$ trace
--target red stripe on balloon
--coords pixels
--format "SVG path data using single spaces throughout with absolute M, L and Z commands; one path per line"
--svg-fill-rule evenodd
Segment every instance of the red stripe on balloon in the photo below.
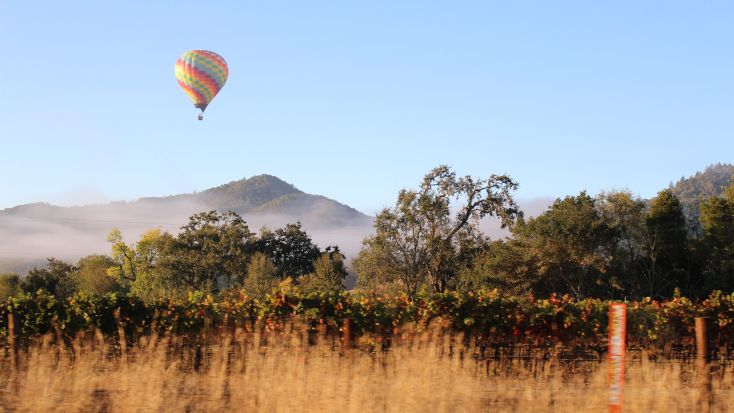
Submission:
M 204 84 L 211 90 L 212 94 L 212 98 L 218 93 L 219 89 L 219 85 L 206 73 L 192 66 L 192 72 L 196 73 L 194 79 Z

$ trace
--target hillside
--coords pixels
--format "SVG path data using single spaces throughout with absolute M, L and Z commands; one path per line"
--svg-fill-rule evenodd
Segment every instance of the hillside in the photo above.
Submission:
M 23 272 L 45 262 L 45 257 L 54 257 L 72 262 L 92 253 L 108 254 L 110 246 L 104 239 L 113 227 L 120 229 L 128 242 L 135 242 L 144 231 L 157 228 L 176 234 L 192 214 L 212 210 L 237 212 L 243 217 L 252 231 L 257 231 L 264 225 L 275 228 L 299 221 L 319 245 L 338 244 L 348 255 L 356 254 L 361 238 L 372 231 L 372 218 L 346 205 L 320 195 L 307 194 L 275 176 L 260 175 L 232 182 L 196 193 L 174 195 L 166 197 L 148 197 L 128 202 L 123 201 L 104 204 L 64 207 L 41 203 L 28 204 L 0 210 L 0 272 Z
M 694 201 L 702 197 L 707 198 L 715 195 L 720 197 L 724 197 L 724 187 L 730 186 L 730 180 L 734 174 L 734 165 L 717 163 L 707 166 L 703 172 L 699 172 L 687 178 L 683 177 L 676 183 L 671 182 L 670 187 L 675 195 L 684 203 Z
M 259 175 L 250 178 L 232 182 L 197 193 L 176 195 L 165 197 L 147 197 L 128 202 L 123 201 L 106 204 L 65 207 L 56 206 L 45 203 L 37 203 L 18 206 L 0 211 L 0 218 L 23 217 L 57 221 L 75 221 L 79 224 L 111 214 L 116 216 L 125 215 L 124 221 L 136 220 L 140 221 L 151 215 L 176 217 L 187 216 L 197 212 L 216 210 L 222 212 L 230 210 L 244 216 L 253 215 L 260 216 L 254 221 L 262 221 L 262 215 L 277 217 L 278 222 L 285 220 L 291 222 L 299 220 L 305 225 L 314 228 L 335 228 L 367 225 L 371 224 L 371 218 L 353 208 L 323 196 L 304 193 L 291 184 L 271 175 Z
M 267 203 L 287 195 L 300 194 L 312 196 L 299 190 L 292 185 L 274 176 L 268 175 L 258 175 L 250 178 L 232 182 L 194 194 L 186 194 L 182 196 L 202 203 L 213 209 L 222 211 L 231 210 L 241 214 L 245 214 Z M 151 199 L 158 200 L 162 198 L 144 198 L 147 200 Z

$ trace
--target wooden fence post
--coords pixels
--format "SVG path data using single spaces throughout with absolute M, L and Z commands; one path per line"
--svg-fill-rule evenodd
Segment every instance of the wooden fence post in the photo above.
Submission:
M 468 352 L 467 356 L 470 358 L 475 358 L 477 350 L 477 341 L 478 341 L 477 337 L 478 333 L 476 328 L 472 328 L 470 329 L 469 330 L 469 343 Z
M 114 318 L 118 327 L 119 340 L 120 344 L 121 354 L 123 358 L 127 358 L 127 346 L 125 333 L 124 329 L 126 322 L 122 321 L 120 309 L 118 308 L 113 311 Z
M 343 319 L 342 336 L 342 353 L 345 354 L 353 347 L 354 335 L 354 320 L 350 318 Z
M 256 352 L 259 353 L 261 349 L 262 344 L 262 336 L 263 322 L 259 319 L 253 322 L 253 347 Z
M 194 371 L 198 371 L 202 363 L 204 353 L 208 347 L 211 341 L 212 329 L 212 321 L 210 317 L 206 316 L 204 319 L 204 327 L 200 331 L 200 337 L 196 346 L 195 352 L 194 365 Z
M 54 330 L 57 342 L 60 349 L 65 349 L 65 344 L 62 331 L 61 330 L 57 322 L 59 316 L 55 315 L 54 315 L 51 321 L 51 324 Z
M 156 344 L 158 337 L 158 320 L 161 313 L 155 309 L 150 328 L 149 348 L 153 349 Z
M 14 373 L 16 373 L 19 367 L 19 360 L 20 338 L 21 328 L 19 315 L 15 314 L 8 314 L 8 326 L 9 338 L 11 350 L 11 368 Z
M 242 321 L 240 317 L 236 317 L 235 320 L 235 326 L 234 337 L 235 345 L 237 345 L 241 347 L 244 345 L 245 337 L 245 329 L 243 329 L 242 325 Z
M 327 347 L 327 338 L 328 328 L 326 324 L 318 324 L 317 331 L 318 336 L 317 339 L 317 348 L 321 351 L 325 351 Z
M 308 349 L 309 345 L 310 323 L 306 321 L 305 317 L 301 316 L 295 316 L 294 324 L 295 330 L 295 342 L 297 346 L 300 350 Z
M 384 331 L 382 326 L 378 326 L 376 329 L 376 340 L 378 343 L 377 348 L 377 352 L 380 353 L 384 353 L 386 349 L 384 334 Z
M 709 345 L 709 329 L 711 322 L 710 317 L 695 317 L 695 323 L 696 335 L 698 370 L 700 381 L 700 397 L 699 401 L 701 405 L 701 411 L 709 413 L 712 401 L 711 394 L 711 384 L 710 369 L 711 363 Z

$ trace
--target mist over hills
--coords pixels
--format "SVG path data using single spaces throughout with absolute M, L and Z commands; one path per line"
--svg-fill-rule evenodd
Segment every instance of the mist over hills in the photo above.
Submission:
M 41 203 L 28 204 L 0 210 L 0 272 L 16 271 L 24 272 L 42 262 L 44 257 L 54 256 L 60 259 L 72 261 L 92 253 L 109 253 L 109 244 L 104 240 L 113 227 L 120 229 L 129 242 L 135 242 L 140 234 L 146 230 L 159 227 L 173 233 L 178 233 L 180 227 L 188 222 L 188 217 L 195 213 L 214 210 L 222 212 L 230 210 L 242 215 L 252 231 L 257 231 L 264 225 L 274 228 L 299 221 L 321 247 L 337 243 L 347 254 L 356 253 L 361 238 L 371 232 L 372 218 L 346 205 L 320 195 L 309 194 L 272 175 L 258 175 L 195 193 L 174 195 L 166 197 L 147 197 L 132 201 L 122 201 L 103 204 L 64 207 Z
M 188 215 L 202 211 L 217 210 L 221 212 L 231 210 L 241 215 L 276 216 L 291 222 L 299 221 L 310 228 L 340 228 L 350 226 L 370 225 L 371 218 L 355 209 L 323 196 L 308 194 L 299 190 L 294 186 L 272 175 L 258 175 L 251 178 L 232 182 L 197 193 L 173 195 L 166 197 L 146 197 L 131 201 L 121 201 L 104 204 L 64 207 L 56 206 L 45 203 L 36 203 L 17 206 L 0 211 L 0 218 L 10 218 L 21 217 L 26 219 L 86 221 L 103 216 L 107 213 L 126 214 L 132 219 L 150 215 L 175 217 L 182 213 Z
M 231 210 L 243 216 L 252 231 L 257 231 L 264 225 L 275 228 L 300 221 L 314 241 L 323 248 L 329 245 L 339 245 L 348 258 L 356 255 L 363 237 L 374 232 L 371 217 L 353 208 L 323 196 L 306 193 L 272 175 L 257 175 L 198 192 L 161 197 L 147 197 L 132 201 L 122 201 L 103 204 L 64 207 L 41 203 L 28 204 L 0 210 L 0 273 L 11 272 L 25 273 L 36 266 L 44 266 L 46 256 L 73 262 L 89 254 L 107 254 L 111 249 L 105 238 L 114 226 L 120 229 L 128 242 L 135 242 L 144 231 L 157 227 L 175 234 L 193 213 L 213 210 L 223 211 Z M 669 189 L 684 202 L 692 202 L 702 197 L 721 196 L 734 172 L 734 165 L 718 163 L 706 167 L 704 171 L 670 184 Z M 538 216 L 554 202 L 553 197 L 518 200 L 527 216 Z M 510 235 L 494 220 L 487 220 L 479 225 L 485 233 L 495 239 Z

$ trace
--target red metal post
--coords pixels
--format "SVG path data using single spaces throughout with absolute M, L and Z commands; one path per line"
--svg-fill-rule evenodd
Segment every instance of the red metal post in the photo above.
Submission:
M 710 317 L 695 317 L 696 336 L 697 352 L 698 370 L 700 381 L 700 399 L 701 409 L 704 413 L 710 411 L 711 404 L 712 400 L 711 395 L 711 380 L 710 369 L 711 363 L 709 343 L 709 333 L 711 321 Z
M 609 327 L 609 341 L 608 372 L 610 391 L 609 407 L 610 413 L 621 413 L 623 404 L 623 391 L 626 345 L 626 304 L 616 303 L 610 304 Z

